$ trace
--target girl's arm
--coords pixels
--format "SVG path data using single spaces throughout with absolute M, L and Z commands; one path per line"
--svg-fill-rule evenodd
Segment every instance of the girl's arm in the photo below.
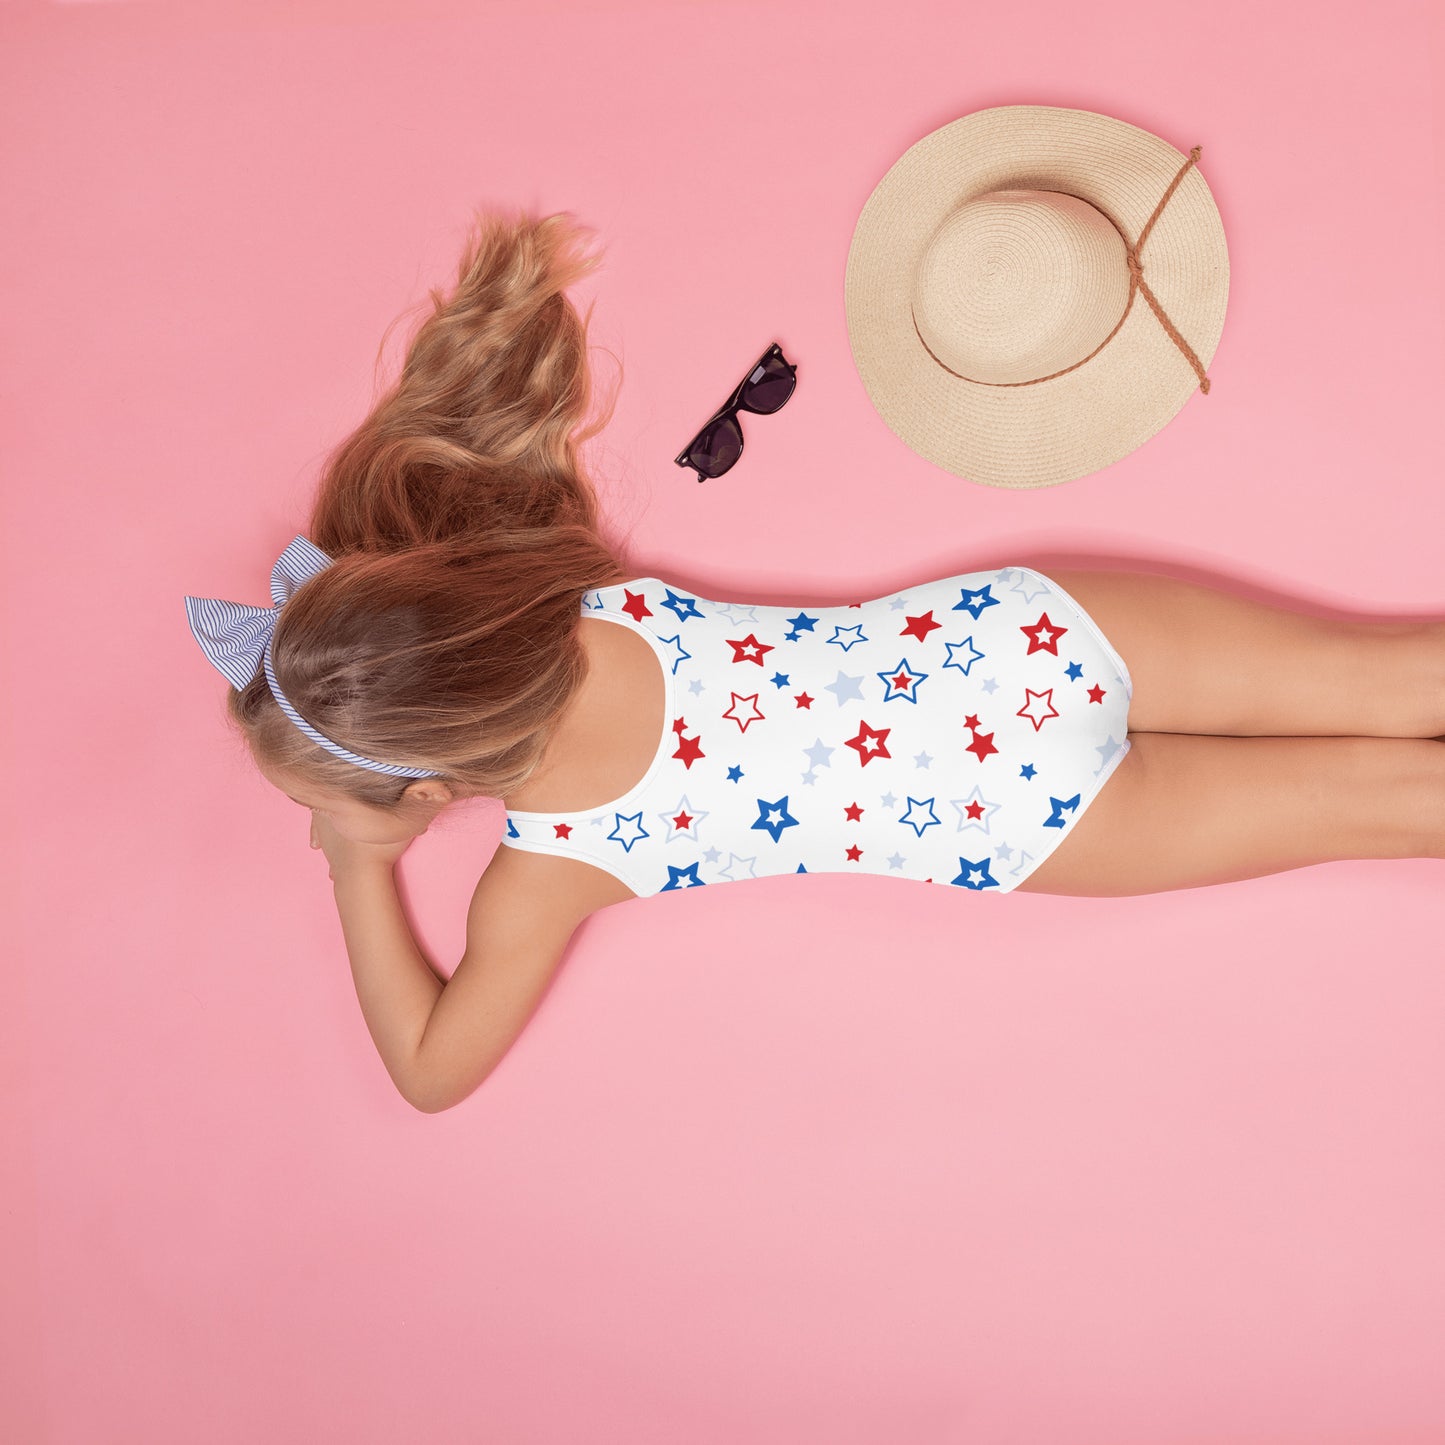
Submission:
M 367 1027 L 391 1079 L 405 1099 L 419 1107 L 417 1059 L 420 1042 L 433 1011 L 446 986 L 416 945 L 398 898 L 392 862 L 357 862 L 335 871 L 334 892 L 357 993 Z
M 370 1034 L 400 1095 L 421 1112 L 438 1113 L 468 1098 L 498 1064 L 536 1010 L 577 926 L 594 910 L 633 897 L 631 890 L 606 871 L 576 860 L 499 846 L 476 888 L 468 914 L 466 952 L 448 982 L 442 980 L 420 952 L 403 915 L 390 862 L 364 860 L 337 870 L 333 882 L 358 996 Z

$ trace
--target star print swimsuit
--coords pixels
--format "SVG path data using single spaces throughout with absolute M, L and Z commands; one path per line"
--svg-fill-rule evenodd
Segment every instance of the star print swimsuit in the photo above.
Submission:
M 735 604 L 696 597 L 658 578 L 643 577 L 587 593 L 581 611 L 633 629 L 649 640 L 663 667 L 666 701 L 661 741 L 644 778 L 609 805 L 574 813 L 507 812 L 503 845 L 581 859 L 614 873 L 638 896 L 785 873 L 872 873 L 976 891 L 1012 892 L 1058 846 L 1129 750 L 1127 719 L 1132 683 L 1125 663 L 1092 619 L 1064 590 L 1038 572 L 1019 567 L 959 574 L 866 602 L 818 608 Z

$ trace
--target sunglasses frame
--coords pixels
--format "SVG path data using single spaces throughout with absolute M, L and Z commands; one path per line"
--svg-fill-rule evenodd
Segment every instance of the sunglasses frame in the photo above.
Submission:
M 722 407 L 708 419 L 675 459 L 677 465 L 691 468 L 697 472 L 697 481 L 714 480 L 726 474 L 741 456 L 745 444 L 740 421 L 736 424 L 740 439 L 738 456 L 718 473 L 708 475 L 690 457 L 690 453 L 712 427 L 722 420 L 744 411 L 757 415 L 773 415 L 786 405 L 796 390 L 797 366 L 787 361 L 779 343 L 774 342 L 748 370 Z M 791 375 L 793 386 L 781 404 L 770 411 L 764 412 L 745 405 L 741 399 L 755 372 L 772 358 L 778 359 Z

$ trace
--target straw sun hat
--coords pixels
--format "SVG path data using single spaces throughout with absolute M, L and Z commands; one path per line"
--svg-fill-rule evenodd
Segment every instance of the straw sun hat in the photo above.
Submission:
M 860 213 L 846 263 L 845 308 L 853 357 L 870 399 L 886 424 L 913 450 L 948 471 L 981 484 L 1014 488 L 1049 486 L 1100 470 L 1140 446 L 1168 423 L 1196 390 L 1209 393 L 1207 373 L 1223 329 L 1230 274 L 1221 215 L 1199 167 L 1200 146 L 1186 155 L 1156 135 L 1116 118 L 1076 109 L 1017 104 L 976 111 L 937 129 L 909 148 L 882 177 Z

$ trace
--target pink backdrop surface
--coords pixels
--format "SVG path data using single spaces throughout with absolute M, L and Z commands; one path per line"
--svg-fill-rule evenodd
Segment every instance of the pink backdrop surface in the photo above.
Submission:
M 607 250 L 588 286 L 599 387 L 626 375 L 615 420 L 590 453 L 610 515 L 640 565 L 715 596 L 793 603 L 886 593 L 920 579 L 1004 562 L 1152 568 L 1321 612 L 1445 616 L 1440 8 L 1420 3 L 1169 6 L 927 3 L 431 4 L 8 4 L 0 13 L 5 623 L 9 1000 L 1 1012 L 6 1175 L 0 1435 L 17 1442 L 723 1442 L 1420 1445 L 1445 1439 L 1445 966 L 1445 863 L 1345 862 L 1204 889 L 1131 898 L 987 897 L 825 874 L 625 903 L 586 921 L 531 1026 L 478 1094 L 441 1116 L 413 1112 L 388 1081 L 357 1005 L 325 866 L 299 809 L 265 785 L 221 725 L 223 685 L 185 629 L 184 592 L 267 604 L 270 564 L 302 524 L 320 459 L 368 410 L 383 332 L 449 278 L 474 205 L 574 211 Z M 851 229 L 877 180 L 913 141 L 968 111 L 1019 102 L 1101 110 L 1201 153 L 1231 243 L 1232 295 L 1212 385 L 1142 449 L 1083 481 L 1012 494 L 960 481 L 911 453 L 875 414 L 852 364 L 841 297 Z M 449 973 L 463 949 L 465 905 L 500 833 L 500 809 L 479 801 L 444 817 L 400 865 L 422 946 Z M 747 454 L 725 481 L 700 487 L 670 459 L 772 339 L 800 368 L 788 409 L 747 426 Z

